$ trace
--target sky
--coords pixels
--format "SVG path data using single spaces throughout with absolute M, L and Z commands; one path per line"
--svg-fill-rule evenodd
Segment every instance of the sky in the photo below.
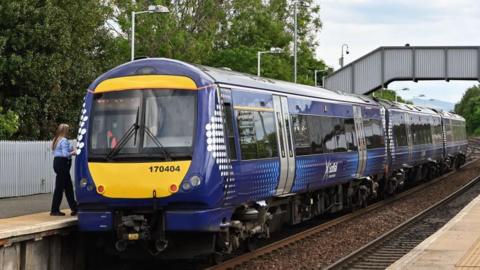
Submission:
M 437 46 L 466 45 L 480 46 L 480 0 L 333 0 L 315 0 L 320 5 L 323 27 L 317 38 L 319 45 L 316 53 L 318 57 L 326 61 L 327 65 L 339 69 L 338 59 L 341 53 L 341 47 L 344 42 L 349 45 L 350 54 L 345 56 L 345 65 L 381 46 L 402 46 L 408 43 L 412 46 Z M 417 83 L 411 82 L 394 82 L 388 85 L 389 89 L 399 90 L 407 87 L 410 91 L 398 91 L 402 97 L 409 99 L 425 94 L 425 99 L 436 99 L 455 103 L 459 101 L 467 88 L 479 83 L 475 81 L 421 81 Z

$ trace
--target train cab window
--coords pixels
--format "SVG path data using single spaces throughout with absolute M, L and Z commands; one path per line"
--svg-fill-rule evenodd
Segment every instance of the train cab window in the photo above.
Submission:
M 141 91 L 130 90 L 111 92 L 95 95 L 91 117 L 94 124 L 91 129 L 89 144 L 90 158 L 109 161 L 114 159 L 159 160 L 167 159 L 182 160 L 190 160 L 193 152 L 193 143 L 196 119 L 197 97 L 196 91 L 185 90 L 151 89 L 145 89 Z M 114 153 L 112 149 L 118 149 Z
M 231 90 L 227 89 L 222 89 L 221 92 L 223 104 L 223 109 L 225 120 L 226 130 L 226 134 L 228 142 L 228 156 L 231 160 L 235 160 L 237 159 L 235 139 L 235 135 L 233 119 L 233 110 L 231 102 Z
M 191 149 L 193 144 L 193 134 L 195 122 L 188 120 L 194 118 L 196 111 L 195 101 L 196 96 L 187 91 L 175 91 L 155 91 L 145 92 L 145 123 L 144 127 L 145 131 L 143 147 L 145 152 L 156 152 L 160 148 L 182 148 Z
M 246 160 L 268 158 L 278 157 L 277 136 L 273 111 L 261 111 L 236 109 L 236 117 L 239 135 L 240 147 L 242 159 Z
M 382 124 L 380 119 L 365 119 L 363 122 L 367 149 L 380 148 L 385 146 L 384 139 Z

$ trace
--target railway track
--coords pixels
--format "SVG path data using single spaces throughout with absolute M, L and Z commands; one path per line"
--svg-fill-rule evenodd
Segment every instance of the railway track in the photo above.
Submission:
M 452 194 L 413 217 L 381 236 L 330 266 L 326 269 L 385 269 L 398 260 L 439 229 L 458 213 L 468 202 L 479 194 L 480 190 L 480 175 L 472 180 L 467 184 Z M 471 192 L 470 196 L 462 202 L 454 202 L 463 195 L 472 190 L 472 187 L 476 187 L 476 192 Z
M 434 183 L 442 181 L 456 172 L 450 172 L 433 180 L 414 187 L 403 192 L 394 197 L 375 203 L 365 208 L 352 213 L 347 214 L 296 234 L 289 236 L 278 241 L 261 247 L 255 250 L 235 257 L 215 266 L 208 268 L 209 269 L 230 269 L 241 268 L 241 266 L 251 261 L 266 255 L 274 253 L 280 250 L 285 249 L 294 244 L 308 238 L 316 235 L 336 225 L 343 223 L 381 208 L 407 197 L 426 188 Z M 463 166 L 466 166 L 474 162 L 474 159 Z

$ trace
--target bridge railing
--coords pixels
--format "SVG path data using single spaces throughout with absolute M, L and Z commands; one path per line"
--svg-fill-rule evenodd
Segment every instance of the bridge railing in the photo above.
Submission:
M 53 170 L 53 156 L 51 148 L 51 141 L 0 141 L 0 198 L 10 197 L 14 197 L 53 192 L 55 181 L 55 174 Z M 73 179 L 74 176 L 74 167 L 72 164 L 71 173 Z

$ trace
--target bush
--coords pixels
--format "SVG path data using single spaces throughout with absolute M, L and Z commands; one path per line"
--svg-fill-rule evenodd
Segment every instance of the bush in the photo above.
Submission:
M 4 108 L 0 107 L 0 140 L 3 140 L 8 139 L 14 134 L 17 132 L 19 125 L 19 118 L 17 114 L 10 110 L 9 110 L 4 113 L 3 114 L 3 109 Z

